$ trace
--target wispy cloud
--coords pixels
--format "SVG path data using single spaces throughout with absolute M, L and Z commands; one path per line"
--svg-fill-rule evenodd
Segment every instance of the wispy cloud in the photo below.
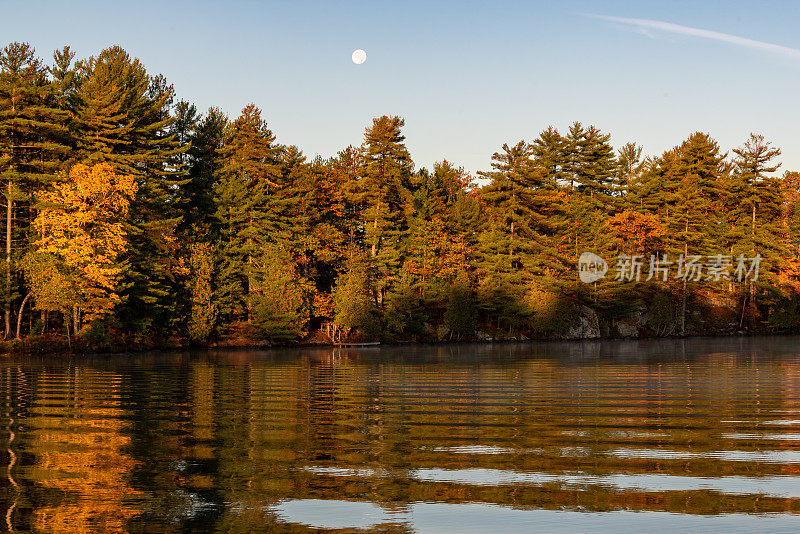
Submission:
M 720 41 L 769 53 L 777 54 L 793 58 L 800 59 L 800 50 L 793 48 L 755 40 L 729 34 L 680 25 L 666 22 L 646 19 L 628 18 L 594 14 L 584 14 L 584 16 L 632 26 L 638 31 L 649 36 L 648 30 L 656 30 Z

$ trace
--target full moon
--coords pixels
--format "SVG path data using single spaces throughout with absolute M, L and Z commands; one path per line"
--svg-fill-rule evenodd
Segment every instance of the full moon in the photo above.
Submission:
M 355 64 L 359 64 L 359 65 L 365 62 L 367 56 L 365 51 L 361 49 L 356 49 L 352 54 L 352 60 Z

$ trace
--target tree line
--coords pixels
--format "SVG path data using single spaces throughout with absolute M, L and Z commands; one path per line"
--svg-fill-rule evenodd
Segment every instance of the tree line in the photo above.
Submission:
M 632 142 L 615 149 L 607 132 L 576 122 L 562 132 L 550 126 L 531 139 L 502 145 L 492 156 L 490 169 L 474 177 L 447 160 L 417 170 L 405 143 L 403 118 L 383 115 L 366 127 L 362 145 L 346 147 L 333 157 L 308 159 L 298 147 L 281 144 L 253 103 L 234 118 L 214 106 L 204 112 L 177 98 L 173 86 L 117 45 L 80 61 L 68 46 L 55 52 L 48 64 L 27 43 L 11 43 L 0 52 L 0 179 L 5 217 L 0 295 L 6 339 L 45 336 L 87 340 L 98 345 L 175 343 L 412 340 L 426 341 L 482 338 L 561 337 L 591 308 L 605 325 L 637 316 L 644 333 L 659 335 L 740 331 L 795 331 L 799 325 L 800 173 L 779 171 L 780 150 L 755 133 L 729 154 L 708 134 L 697 132 L 660 156 L 644 156 L 642 147 Z M 758 280 L 607 280 L 585 285 L 578 280 L 576 262 L 584 250 L 609 258 L 620 254 L 660 257 L 696 254 L 759 255 L 763 260 Z

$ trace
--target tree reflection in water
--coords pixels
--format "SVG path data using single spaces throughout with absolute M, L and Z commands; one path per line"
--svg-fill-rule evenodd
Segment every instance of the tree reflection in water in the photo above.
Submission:
M 8 529 L 55 532 L 200 531 L 242 532 L 274 526 L 291 533 L 323 529 L 361 529 L 403 532 L 458 525 L 471 516 L 467 530 L 498 521 L 550 529 L 606 525 L 628 521 L 625 511 L 644 512 L 667 528 L 696 528 L 711 520 L 731 531 L 753 529 L 751 520 L 794 521 L 800 506 L 800 358 L 794 338 L 401 347 L 374 349 L 298 349 L 80 357 L 73 359 L 34 357 L 2 360 L 0 378 L 3 400 L 3 513 Z M 585 512 L 618 512 L 593 517 Z

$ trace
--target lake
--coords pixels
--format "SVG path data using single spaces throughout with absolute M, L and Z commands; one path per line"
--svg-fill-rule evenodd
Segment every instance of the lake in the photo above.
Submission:
M 0 359 L 0 529 L 43 532 L 367 532 L 676 532 L 800 532 L 800 339 L 796 337 L 384 347 L 353 349 L 299 349 L 158 353 L 74 357 L 36 356 Z

